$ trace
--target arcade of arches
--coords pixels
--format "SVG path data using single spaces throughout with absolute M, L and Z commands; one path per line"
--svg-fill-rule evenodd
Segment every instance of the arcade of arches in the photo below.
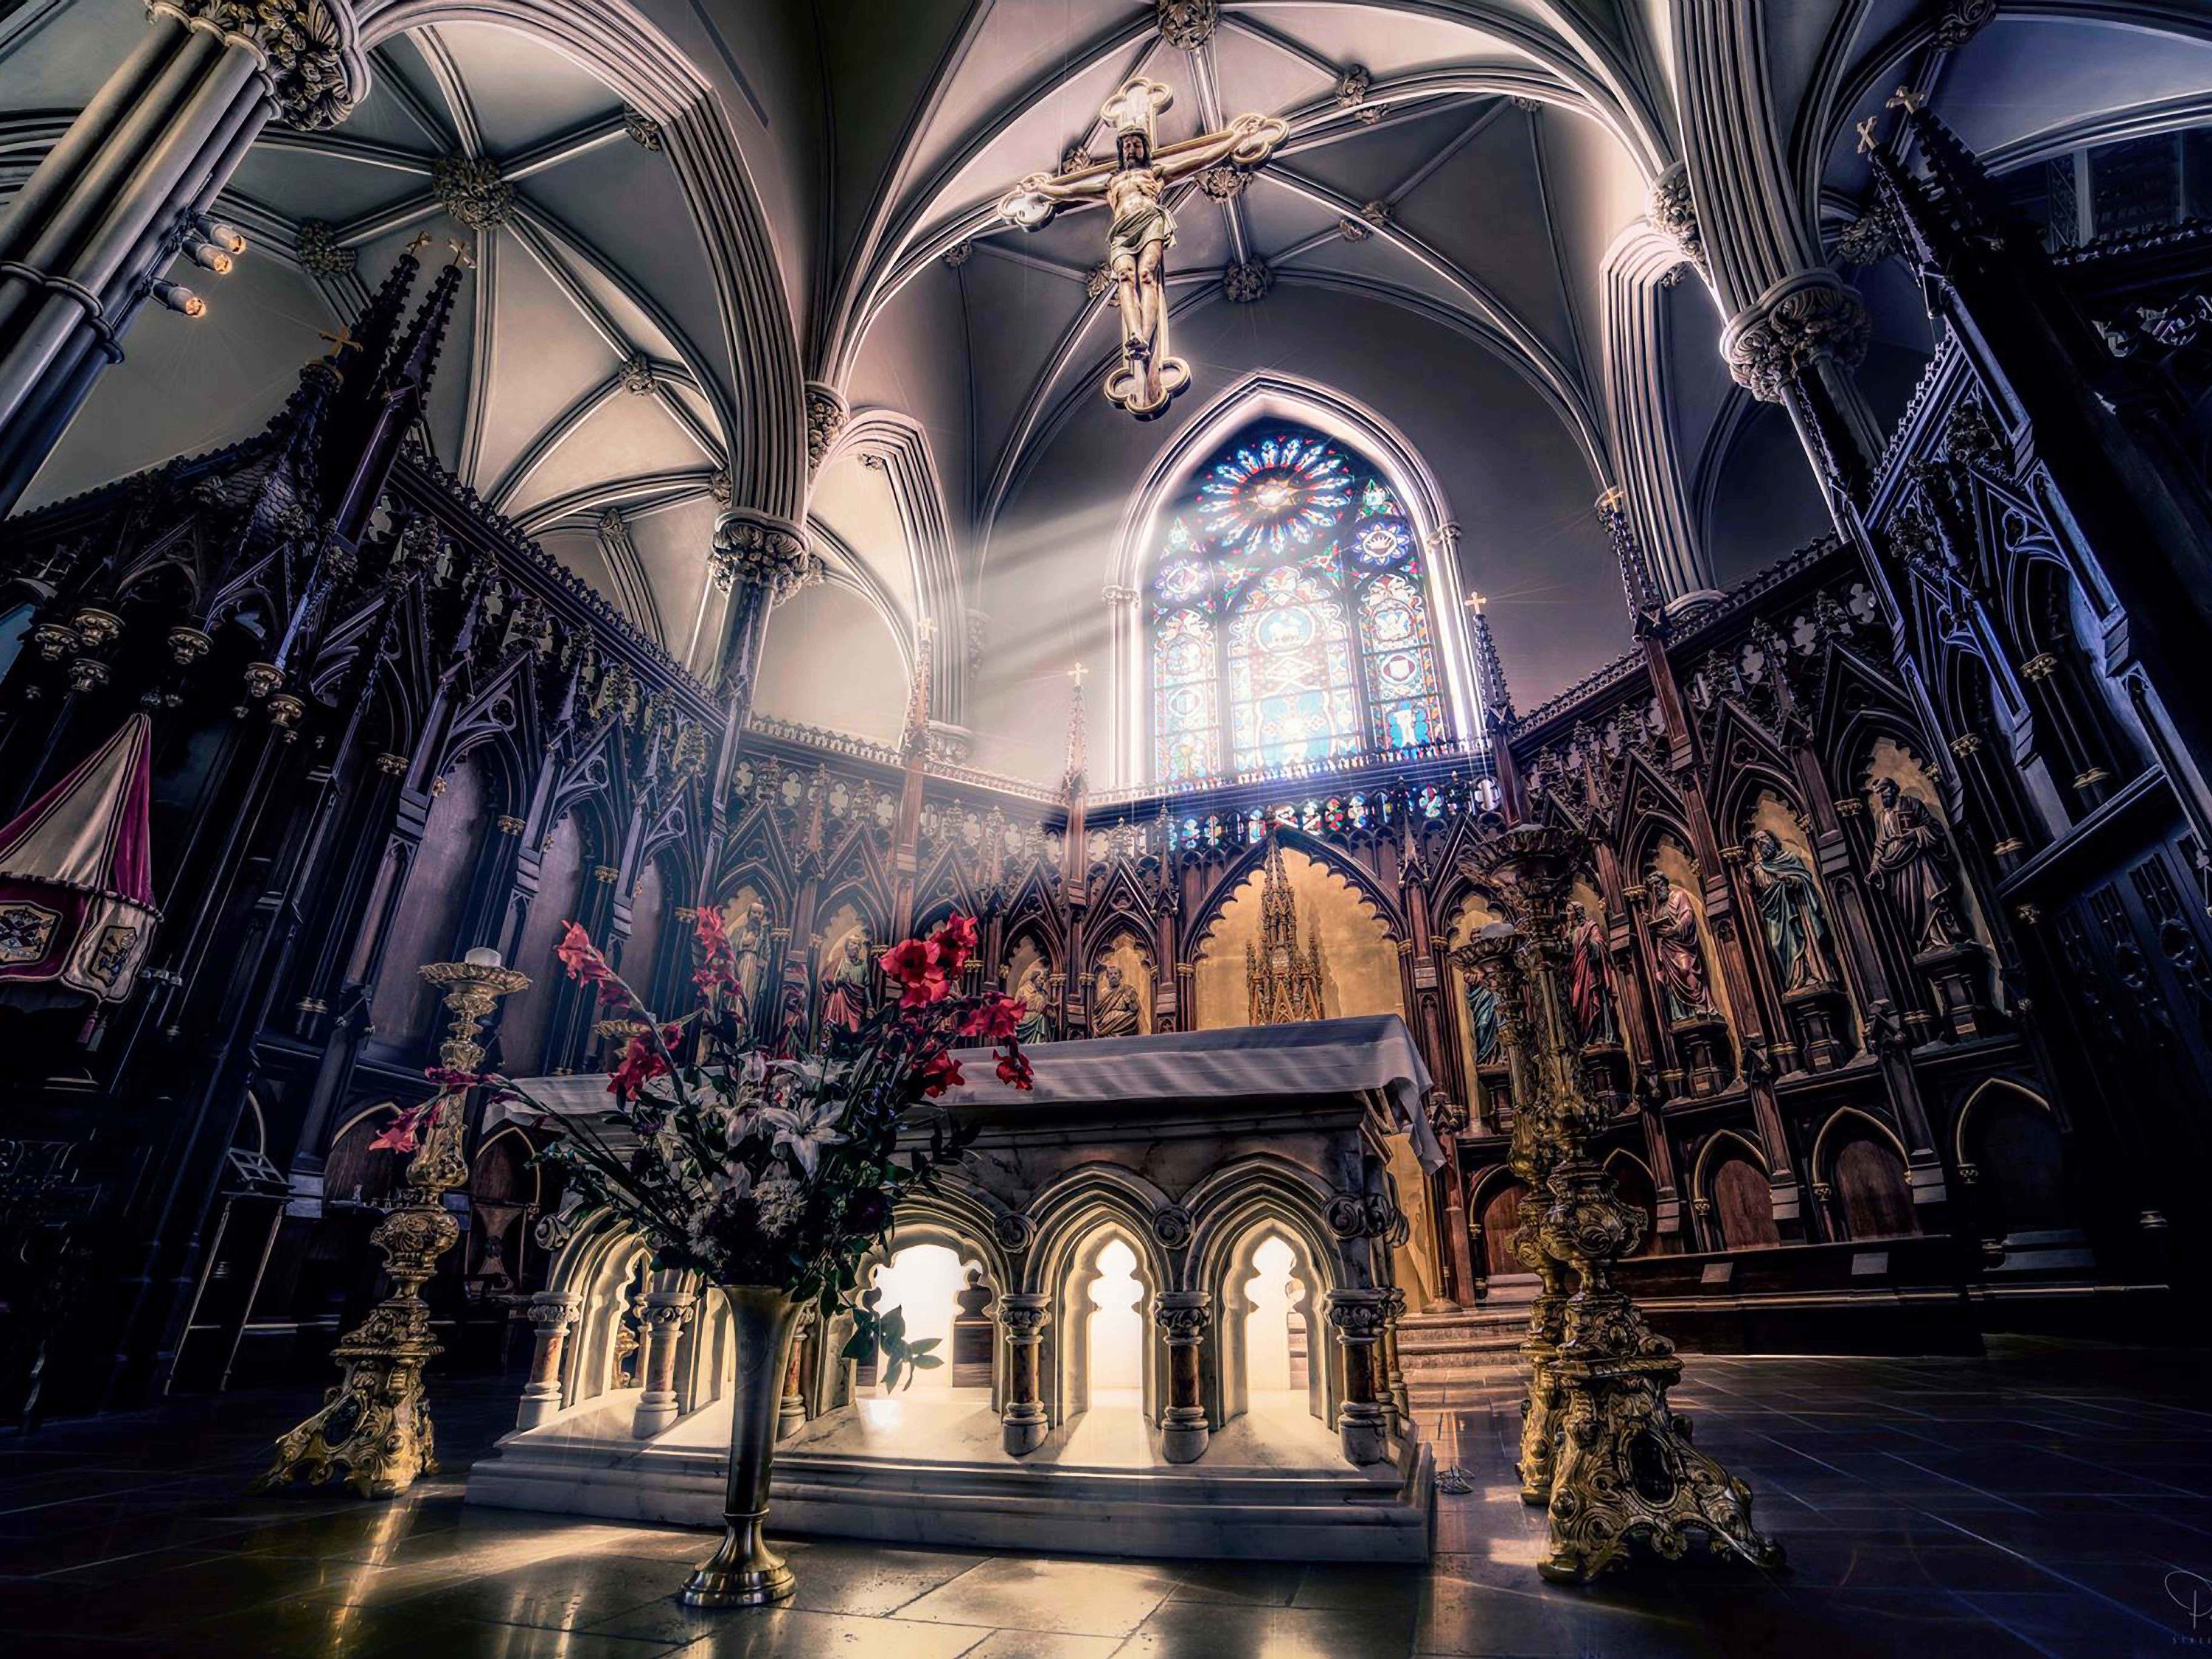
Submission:
M 1431 1562 L 1384 1587 L 995 1554 L 826 1547 L 776 1650 L 1252 1652 L 1697 1651 L 1745 1642 L 2104 1654 L 2189 1639 L 2205 1607 L 2206 1437 L 2159 1353 L 2196 1339 L 2212 1283 L 2212 23 L 2156 0 L 1682 0 L 1529 8 L 1489 0 L 25 0 L 0 14 L 0 1437 L 1 1621 L 159 1651 L 374 1652 L 408 1621 L 362 1589 L 369 1635 L 281 1604 L 321 1590 L 208 1565 L 259 1547 L 235 1504 L 128 1530 L 106 1475 L 187 1423 L 283 1428 L 392 1285 L 370 1233 L 409 1197 L 399 1152 L 449 1016 L 419 969 L 489 950 L 528 975 L 486 1038 L 505 1073 L 559 1080 L 604 1071 L 619 1035 L 552 954 L 573 920 L 656 1007 L 689 995 L 699 915 L 721 917 L 752 1037 L 791 1052 L 878 1005 L 886 948 L 959 912 L 980 921 L 974 981 L 1019 1000 L 1022 1041 L 1158 1051 L 1246 1027 L 1395 1016 L 1418 1060 L 1419 1115 L 1379 1113 L 1341 1179 L 1223 1131 L 1200 1169 L 1120 1141 L 1015 1200 L 978 1178 L 897 1215 L 864 1274 L 934 1362 L 903 1375 L 811 1329 L 787 1379 L 783 1443 L 818 1458 L 870 1433 L 996 1459 L 1012 1402 L 1067 1468 L 1149 1474 L 1344 1464 L 1369 1407 L 1424 1486 Z M 1548 1012 L 1633 1235 L 1615 1276 L 1668 1340 L 1798 1577 L 1726 1566 L 1743 1605 L 1692 1615 L 1544 1590 L 1530 1620 L 1511 1431 L 1553 1199 L 1516 1130 L 1545 1120 Z M 574 1206 L 532 1124 L 475 1104 L 429 1306 L 459 1474 L 501 1428 L 597 1412 L 672 1441 L 734 1376 L 729 1310 Z M 555 1652 L 541 1621 L 647 1654 L 714 1633 L 646 1618 L 549 1524 L 453 1547 L 504 1598 L 413 1579 L 435 1651 Z M 1529 825 L 1573 846 L 1551 1006 L 1497 969 L 1529 915 L 1496 849 Z M 143 1553 L 175 1572 L 177 1596 L 78 1596 Z M 438 1552 L 427 1527 L 375 1567 L 394 1583 Z M 1371 1368 L 1341 1310 L 1380 1296 Z M 337 1560 L 332 1532 L 275 1552 Z

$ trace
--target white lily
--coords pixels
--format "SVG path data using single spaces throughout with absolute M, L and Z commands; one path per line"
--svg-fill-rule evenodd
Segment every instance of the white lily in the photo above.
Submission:
M 778 1151 L 787 1150 L 810 1181 L 817 1176 L 821 1150 L 846 1141 L 837 1125 L 842 1107 L 824 1104 L 798 1110 L 780 1107 L 765 1108 L 760 1115 L 763 1124 L 774 1127 L 774 1146 Z

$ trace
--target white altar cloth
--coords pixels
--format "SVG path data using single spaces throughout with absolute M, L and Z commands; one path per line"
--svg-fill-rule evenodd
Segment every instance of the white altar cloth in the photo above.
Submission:
M 1034 1067 L 1034 1088 L 1021 1095 L 996 1082 L 989 1050 L 963 1050 L 957 1056 L 975 1080 L 943 1096 L 943 1104 L 1047 1109 L 1060 1105 L 1176 1098 L 1274 1097 L 1323 1093 L 1378 1091 L 1390 1102 L 1395 1126 L 1408 1133 L 1414 1154 L 1426 1170 L 1440 1168 L 1445 1158 L 1425 1108 L 1431 1079 L 1408 1028 L 1397 1014 L 1284 1024 L 1037 1044 L 1025 1048 Z M 518 1079 L 518 1085 L 557 1115 L 593 1115 L 612 1107 L 603 1075 Z M 488 1115 L 487 1131 L 509 1118 L 528 1121 L 535 1115 L 519 1101 L 495 1103 Z

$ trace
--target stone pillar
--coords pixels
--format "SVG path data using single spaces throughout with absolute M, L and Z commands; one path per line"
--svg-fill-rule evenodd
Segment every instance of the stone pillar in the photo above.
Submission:
M 1049 1318 L 1049 1297 L 1036 1293 L 1007 1292 L 1000 1297 L 998 1316 L 1009 1347 L 1008 1382 L 1006 1404 L 1002 1413 L 1003 1443 L 1008 1455 L 1019 1457 L 1036 1449 L 1046 1437 L 1049 1424 L 1042 1397 L 1040 1360 L 1043 1330 Z
M 641 1356 L 639 1374 L 643 1388 L 634 1417 L 632 1431 L 634 1438 L 650 1438 L 673 1426 L 679 1415 L 679 1402 L 674 1382 L 674 1371 L 682 1328 L 692 1311 L 696 1298 L 690 1291 L 656 1289 L 647 1295 L 641 1314 L 645 1328 L 645 1352 Z
M 568 1334 L 581 1310 L 581 1297 L 575 1292 L 549 1291 L 538 1293 L 532 1299 L 528 1314 L 534 1330 L 534 1344 L 528 1379 L 520 1398 L 516 1426 L 519 1431 L 537 1428 L 561 1411 L 562 1400 L 562 1368 Z
M 1161 1418 L 1163 1454 L 1170 1463 L 1192 1463 L 1203 1455 L 1211 1437 L 1201 1389 L 1201 1346 L 1212 1323 L 1210 1293 L 1201 1291 L 1167 1291 L 1156 1296 L 1152 1311 L 1167 1349 L 1169 1359 L 1168 1399 Z
M 1392 1410 L 1394 1433 L 1402 1437 L 1411 1422 L 1410 1394 L 1401 1368 L 1399 1350 L 1399 1324 L 1407 1310 L 1407 1297 L 1402 1288 L 1392 1287 L 1386 1293 L 1386 1321 L 1382 1341 L 1383 1377 Z
M 1344 1455 L 1352 1463 L 1363 1466 L 1383 1461 L 1389 1456 L 1389 1410 L 1385 1402 L 1387 1386 L 1381 1344 L 1387 1322 L 1388 1289 L 1349 1289 L 1328 1292 L 1325 1310 L 1341 1348 L 1345 1385 L 1337 1425 Z
M 187 289 L 155 279 L 181 252 L 219 273 L 244 244 L 203 216 L 272 114 L 305 130 L 336 125 L 367 90 L 368 70 L 348 0 L 270 0 L 257 8 L 216 4 L 213 0 L 153 0 L 145 35 L 30 175 L 0 222 L 0 515 L 10 510 L 106 364 L 120 360 L 119 334 L 148 295 L 192 316 L 204 307 Z
M 777 1419 L 776 1438 L 779 1443 L 790 1437 L 805 1425 L 806 1416 L 803 1380 L 803 1367 L 809 1336 L 817 1317 L 815 1308 L 810 1306 L 803 1310 L 795 1326 Z
M 808 551 L 803 531 L 783 520 L 744 508 L 726 513 L 717 524 L 708 562 L 712 579 L 730 598 L 722 678 L 734 738 L 748 718 L 766 637 L 769 614 L 773 605 L 820 576 L 820 562 Z

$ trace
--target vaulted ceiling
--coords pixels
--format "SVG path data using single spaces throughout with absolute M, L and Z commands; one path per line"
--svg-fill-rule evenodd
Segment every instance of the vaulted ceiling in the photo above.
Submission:
M 400 249 L 420 234 L 468 243 L 477 261 L 432 398 L 427 434 L 440 460 L 702 672 L 713 672 L 723 619 L 703 560 L 724 496 L 806 525 L 831 576 L 780 613 L 760 695 L 768 713 L 885 737 L 896 726 L 921 619 L 937 626 L 940 717 L 975 731 L 978 762 L 1038 776 L 1054 768 L 1067 660 L 1111 659 L 1109 581 L 1131 493 L 1167 447 L 1241 386 L 1304 382 L 1387 424 L 1426 461 L 1458 525 L 1458 581 L 1491 593 L 1499 646 L 1524 707 L 1595 667 L 1625 643 L 1617 580 L 1589 501 L 1626 471 L 1661 481 L 1674 503 L 1645 527 L 1687 587 L 1740 576 L 1821 526 L 1821 509 L 1786 422 L 1733 386 L 1717 350 L 1721 308 L 1646 215 L 1722 76 L 1772 130 L 1741 181 L 1818 253 L 1856 213 L 1867 185 L 1851 131 L 1902 80 L 1925 89 L 1966 140 L 2006 165 L 2212 118 L 2212 25 L 2188 0 L 2042 0 L 1989 15 L 1985 0 L 1224 0 L 1210 27 L 1183 35 L 1144 0 L 388 0 L 362 10 L 374 82 L 349 120 L 327 134 L 268 131 L 222 202 L 256 245 L 230 277 L 203 280 L 206 319 L 147 313 L 33 494 L 44 500 L 256 428 Z M 1237 191 L 1176 187 L 1171 327 L 1195 384 L 1164 421 L 1139 426 L 1098 396 L 1118 320 L 1098 282 L 1104 216 L 1067 212 L 1034 234 L 998 222 L 994 203 L 1021 175 L 1108 148 L 1098 106 L 1138 73 L 1173 89 L 1164 143 L 1248 111 L 1281 117 L 1290 138 Z M 0 179 L 12 188 L 143 27 L 137 0 L 28 0 L 0 23 Z M 1861 379 L 1878 420 L 1897 409 L 1932 342 L 1915 295 L 1881 273 L 1860 276 L 1878 338 Z M 799 380 L 842 398 L 853 413 L 808 477 Z M 1718 68 L 1701 12 L 1733 18 L 1739 55 Z

